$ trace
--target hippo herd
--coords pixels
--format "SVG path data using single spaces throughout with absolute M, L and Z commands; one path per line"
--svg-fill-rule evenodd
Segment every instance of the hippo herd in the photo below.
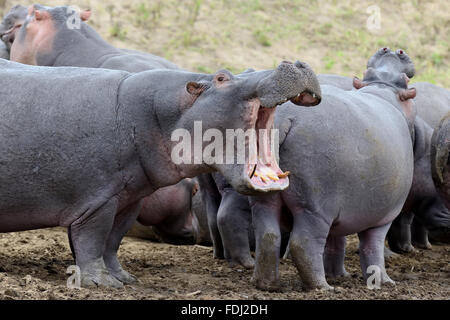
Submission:
M 0 190 L 0 233 L 60 226 L 66 227 L 73 256 L 81 271 L 81 286 L 122 287 L 138 280 L 121 266 L 117 254 L 122 238 L 128 234 L 169 243 L 212 245 L 214 257 L 255 270 L 252 281 L 261 290 L 277 290 L 279 286 L 279 264 L 281 256 L 289 256 L 297 269 L 304 289 L 332 289 L 326 279 L 348 275 L 344 266 L 346 235 L 358 234 L 361 271 L 366 280 L 371 274 L 371 267 L 378 266 L 382 284 L 395 284 L 385 271 L 385 254 L 410 252 L 416 248 L 429 249 L 432 242 L 450 243 L 450 91 L 428 83 L 408 84 L 415 73 L 413 61 L 403 50 L 379 49 L 368 61 L 363 79 L 331 75 L 316 75 L 306 63 L 282 61 L 276 69 L 259 71 L 251 69 L 235 75 L 224 69 L 212 74 L 189 72 L 160 57 L 141 52 L 113 47 L 87 24 L 91 11 L 76 13 L 80 25 L 75 28 L 68 23 L 75 13 L 72 7 L 25 6 L 17 5 L 6 14 L 0 25 L 1 138 L 0 175 L 3 186 Z M 207 160 L 179 163 L 170 158 L 175 145 L 171 134 L 180 128 L 195 136 L 197 122 L 201 121 L 203 131 L 251 130 L 262 132 L 274 128 L 279 133 L 276 145 L 261 136 L 253 143 L 259 156 L 246 155 L 244 162 L 212 162 Z M 223 147 L 236 151 L 237 145 L 226 140 Z M 254 146 L 248 137 L 243 142 L 247 150 Z

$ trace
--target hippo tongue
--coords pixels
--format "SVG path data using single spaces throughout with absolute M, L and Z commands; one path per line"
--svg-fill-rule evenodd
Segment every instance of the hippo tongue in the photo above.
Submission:
M 259 107 L 257 119 L 255 124 L 256 134 L 257 155 L 251 155 L 248 170 L 248 174 L 252 184 L 260 189 L 269 189 L 281 187 L 286 187 L 289 183 L 288 177 L 289 172 L 283 173 L 279 167 L 272 149 L 271 140 L 271 133 L 278 134 L 278 131 L 271 131 L 274 122 L 275 108 L 269 108 Z

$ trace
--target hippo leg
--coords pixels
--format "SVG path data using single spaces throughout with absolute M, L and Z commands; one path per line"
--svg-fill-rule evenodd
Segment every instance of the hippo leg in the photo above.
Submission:
M 365 280 L 372 274 L 368 274 L 368 266 L 377 266 L 380 268 L 381 276 L 381 284 L 396 284 L 387 274 L 385 269 L 384 250 L 384 246 L 386 235 L 391 225 L 391 223 L 378 227 L 371 228 L 358 233 L 358 235 L 360 242 L 359 247 L 360 263 L 363 275 Z
M 224 250 L 220 233 L 217 223 L 217 218 L 218 210 L 221 201 L 221 197 L 216 185 L 210 174 L 202 174 L 197 177 L 200 187 L 202 191 L 202 199 L 205 204 L 209 231 L 211 239 L 213 243 L 213 252 L 214 258 L 219 259 L 224 259 Z
M 345 269 L 344 264 L 345 253 L 346 237 L 344 236 L 333 236 L 329 235 L 327 239 L 324 255 L 324 264 L 326 276 L 330 278 L 345 277 L 351 276 Z
M 251 198 L 252 219 L 255 233 L 255 242 L 256 246 L 255 251 L 256 258 L 254 272 L 252 280 L 258 289 L 272 291 L 279 289 L 279 266 L 281 239 L 280 219 L 281 209 L 281 199 L 277 194 Z M 254 198 L 256 201 L 252 202 Z
M 124 236 L 136 221 L 137 218 L 142 207 L 142 200 L 136 203 L 123 210 L 115 217 L 114 224 L 108 239 L 106 245 L 103 257 L 106 266 L 111 274 L 120 281 L 125 284 L 133 283 L 137 281 L 136 277 L 135 277 L 123 269 L 118 259 L 117 254 L 120 244 Z
M 218 211 L 217 222 L 222 239 L 225 252 L 225 258 L 233 264 L 237 264 L 249 269 L 254 267 L 254 260 L 251 256 L 250 252 L 249 233 L 251 214 L 249 210 L 248 198 L 237 193 L 233 190 L 225 190 L 222 195 L 222 200 Z
M 412 243 L 413 243 L 415 247 L 423 249 L 430 249 L 432 248 L 431 244 L 428 239 L 428 231 L 425 227 L 418 219 L 414 218 L 411 227 L 411 231 Z
M 397 253 L 406 253 L 414 251 L 411 241 L 411 225 L 414 215 L 412 212 L 401 212 L 399 216 L 394 220 L 390 229 L 387 236 L 389 246 L 391 250 Z
M 321 215 L 304 209 L 296 210 L 291 210 L 293 217 L 293 227 L 290 240 L 289 248 L 292 259 L 299 273 L 303 285 L 305 290 L 318 289 L 332 290 L 333 288 L 327 282 L 325 277 L 324 260 L 323 256 L 328 234 L 331 226 Z
M 101 286 L 119 288 L 123 287 L 122 283 L 110 274 L 104 263 L 103 254 L 107 239 L 114 223 L 114 217 L 117 210 L 118 199 L 114 197 L 96 210 L 88 215 L 77 220 L 70 225 L 70 234 L 76 258 L 76 264 L 80 267 L 81 273 L 81 283 L 82 287 Z

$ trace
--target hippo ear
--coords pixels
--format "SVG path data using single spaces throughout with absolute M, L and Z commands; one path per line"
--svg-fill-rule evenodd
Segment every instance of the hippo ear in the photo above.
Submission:
M 188 82 L 186 86 L 186 89 L 191 95 L 198 96 L 204 91 L 205 91 L 206 87 L 205 85 L 197 82 Z
M 85 22 L 85 21 L 89 20 L 90 16 L 91 16 L 91 12 L 90 9 L 89 9 L 82 11 L 80 14 L 80 16 L 81 20 Z
M 399 93 L 399 97 L 401 101 L 405 101 L 409 99 L 414 99 L 416 96 L 416 89 L 414 88 L 409 88 L 411 89 L 401 90 Z
M 49 13 L 46 11 L 39 10 L 35 10 L 34 13 L 35 19 L 38 21 L 46 19 L 50 17 Z
M 368 85 L 366 84 L 357 77 L 354 77 L 353 80 L 353 87 L 357 89 L 360 89 Z

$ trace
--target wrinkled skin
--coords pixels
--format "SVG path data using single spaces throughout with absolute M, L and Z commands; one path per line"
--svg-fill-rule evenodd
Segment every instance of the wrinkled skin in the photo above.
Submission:
M 132 225 L 141 211 L 141 199 L 160 188 L 178 183 L 182 179 L 217 170 L 223 174 L 235 189 L 249 194 L 282 190 L 285 184 L 272 184 L 265 189 L 248 177 L 248 163 L 219 165 L 202 162 L 197 164 L 184 163 L 176 164 L 171 161 L 171 151 L 177 144 L 171 140 L 172 130 L 182 128 L 193 136 L 193 121 L 202 121 L 204 129 L 215 128 L 224 134 L 227 128 L 258 129 L 271 125 L 264 115 L 275 111 L 275 107 L 286 99 L 292 99 L 299 103 L 298 97 L 310 98 L 312 92 L 320 102 L 320 89 L 308 87 L 315 78 L 311 70 L 303 68 L 301 64 L 282 63 L 277 69 L 257 72 L 245 77 L 234 76 L 225 69 L 212 76 L 175 70 L 156 70 L 133 74 L 115 70 L 72 68 L 51 68 L 27 66 L 3 60 L 0 64 L 0 80 L 4 93 L 0 110 L 3 124 L 0 131 L 2 147 L 0 174 L 3 184 L 9 186 L 0 190 L 0 233 L 58 226 L 67 226 L 76 263 L 81 269 L 82 285 L 119 287 L 136 279 L 122 268 L 117 258 L 117 252 L 122 238 Z M 291 85 L 282 84 L 287 80 L 295 79 L 299 85 L 295 93 Z M 278 102 L 274 96 L 265 96 L 273 90 L 284 97 Z M 306 81 L 304 86 L 299 86 L 303 77 Z M 26 128 L 17 134 L 18 128 Z M 261 99 L 267 104 L 260 106 Z
M 128 235 L 134 236 L 155 241 L 159 240 L 168 243 L 180 245 L 183 244 L 196 244 L 195 232 L 193 222 L 192 201 L 198 189 L 198 183 L 193 179 L 187 178 L 172 186 L 165 187 L 157 190 L 149 196 L 143 199 L 143 204 L 136 223 L 128 233 Z
M 450 177 L 449 170 L 450 168 L 448 158 L 449 160 L 450 142 L 450 112 L 441 121 L 434 131 L 432 139 L 431 158 L 431 167 L 433 179 L 439 194 L 440 194 L 445 203 L 446 207 L 450 209 Z M 448 215 L 446 216 L 441 216 L 442 225 L 429 230 L 430 234 L 430 237 L 436 241 L 450 243 L 450 232 L 448 226 L 449 220 L 450 220 Z
M 81 13 L 80 28 L 69 28 L 66 22 L 74 14 L 73 10 L 66 6 L 52 8 L 39 5 L 33 5 L 28 10 L 28 14 L 21 28 L 17 31 L 15 39 L 11 48 L 11 60 L 27 64 L 46 66 L 70 66 L 115 69 L 136 72 L 160 68 L 169 69 L 177 69 L 175 65 L 157 56 L 131 50 L 115 48 L 102 39 L 96 31 L 85 23 L 90 18 L 90 12 L 86 11 Z
M 15 39 L 16 33 L 20 28 L 24 22 L 26 18 L 29 10 L 25 7 L 20 5 L 16 5 L 5 15 L 0 25 L 0 37 L 6 47 L 9 55 L 12 44 Z

